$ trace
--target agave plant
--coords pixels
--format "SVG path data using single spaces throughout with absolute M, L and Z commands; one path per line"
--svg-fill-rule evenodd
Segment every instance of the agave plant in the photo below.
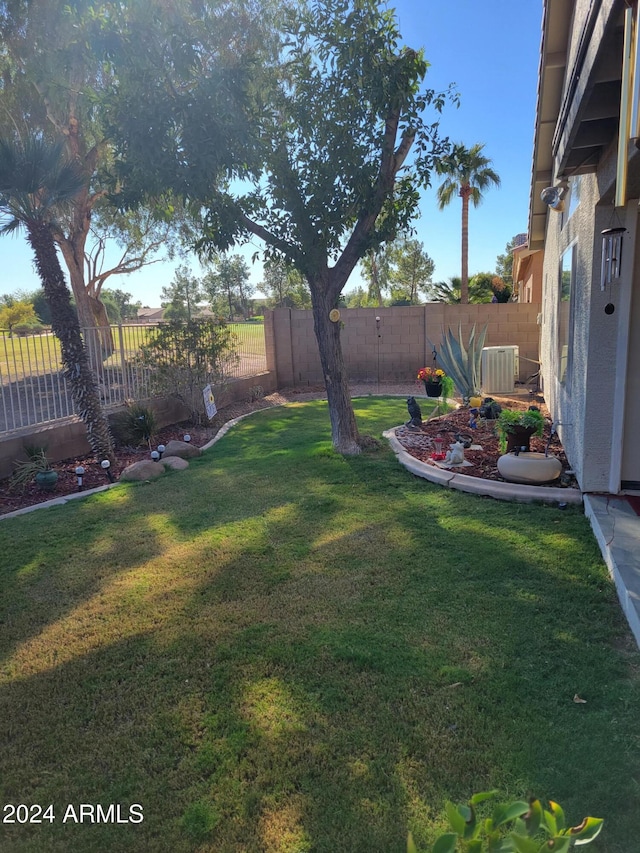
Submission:
M 470 397 L 480 395 L 480 380 L 482 351 L 487 331 L 487 324 L 477 336 L 475 324 L 472 328 L 466 348 L 463 342 L 461 324 L 459 324 L 458 338 L 456 338 L 449 327 L 444 333 L 438 359 L 444 370 L 452 379 L 464 402 L 468 403 Z

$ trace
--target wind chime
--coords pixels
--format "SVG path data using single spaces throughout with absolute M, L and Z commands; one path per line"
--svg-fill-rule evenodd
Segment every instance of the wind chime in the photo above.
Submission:
M 622 239 L 626 229 L 619 224 L 602 230 L 601 292 L 609 288 L 609 300 L 604 309 L 607 315 L 614 314 L 615 306 L 612 301 L 612 284 L 620 278 L 621 267 Z M 614 208 L 614 217 L 617 217 Z

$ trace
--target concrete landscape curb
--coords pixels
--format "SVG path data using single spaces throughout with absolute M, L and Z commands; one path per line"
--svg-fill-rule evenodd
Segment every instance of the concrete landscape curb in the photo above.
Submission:
M 582 493 L 576 489 L 545 486 L 525 485 L 507 482 L 486 480 L 439 468 L 416 459 L 404 449 L 394 433 L 397 427 L 385 431 L 383 435 L 388 441 L 399 462 L 413 474 L 436 484 L 473 494 L 492 497 L 496 499 L 523 502 L 541 501 L 548 503 L 561 503 L 582 504 Z

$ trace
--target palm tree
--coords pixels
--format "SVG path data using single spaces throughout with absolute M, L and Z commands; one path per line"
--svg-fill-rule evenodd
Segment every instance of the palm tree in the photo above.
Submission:
M 482 198 L 482 191 L 491 185 L 500 186 L 500 177 L 490 166 L 491 160 L 481 154 L 485 144 L 475 144 L 468 150 L 461 144 L 456 144 L 449 155 L 436 164 L 437 173 L 447 177 L 437 190 L 438 205 L 440 210 L 449 204 L 456 194 L 462 199 L 462 240 L 461 263 L 461 302 L 465 304 L 469 302 L 468 278 L 468 222 L 469 200 L 473 201 L 474 207 L 478 206 Z
M 448 282 L 442 281 L 433 284 L 432 289 L 432 301 L 447 304 L 459 304 L 461 300 L 461 279 L 458 277 L 452 277 Z
M 52 329 L 60 341 L 62 361 L 75 406 L 87 429 L 88 440 L 92 451 L 99 460 L 113 459 L 113 445 L 107 421 L 102 411 L 96 380 L 92 372 L 78 322 L 57 254 L 53 234 L 57 215 L 65 211 L 87 181 L 76 163 L 62 159 L 63 144 L 51 143 L 36 134 L 22 141 L 0 138 L 0 234 L 13 233 L 22 226 L 26 229 L 28 241 L 34 251 L 36 268 L 51 311 Z

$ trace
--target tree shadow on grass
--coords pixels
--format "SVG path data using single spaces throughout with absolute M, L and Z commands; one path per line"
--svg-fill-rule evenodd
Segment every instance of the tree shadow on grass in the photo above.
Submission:
M 262 429 L 265 453 L 256 452 L 257 436 L 242 432 L 219 456 L 205 457 L 171 481 L 171 502 L 159 484 L 130 490 L 133 501 L 107 521 L 108 538 L 124 523 L 144 523 L 152 539 L 151 575 L 137 574 L 141 554 L 95 588 L 60 593 L 58 635 L 44 634 L 32 657 L 10 663 L 9 680 L 0 690 L 5 802 L 142 802 L 146 819 L 140 827 L 19 827 L 8 849 L 97 850 L 228 850 L 307 849 L 317 851 L 403 851 L 409 825 L 420 840 L 428 839 L 446 797 L 465 800 L 474 790 L 497 786 L 508 796 L 535 794 L 557 798 L 575 820 L 587 812 L 609 816 L 602 851 L 629 851 L 640 827 L 633 778 L 639 763 L 634 712 L 639 696 L 637 676 L 612 641 L 624 633 L 615 599 L 584 519 L 576 513 L 490 503 L 415 480 L 387 452 L 346 460 L 334 456 L 321 436 L 292 456 L 281 454 L 271 473 L 265 461 L 284 441 L 287 428 L 279 417 Z M 90 594 L 97 606 L 82 619 L 69 619 L 72 607 L 86 607 Z M 289 423 L 302 441 L 302 411 Z M 194 511 L 189 488 L 207 499 Z M 251 449 L 253 464 L 248 474 L 242 457 Z M 573 703 L 574 692 L 584 696 L 587 705 Z M 97 631 L 95 643 L 86 641 L 88 629 Z M 58 645 L 58 659 L 46 655 Z

